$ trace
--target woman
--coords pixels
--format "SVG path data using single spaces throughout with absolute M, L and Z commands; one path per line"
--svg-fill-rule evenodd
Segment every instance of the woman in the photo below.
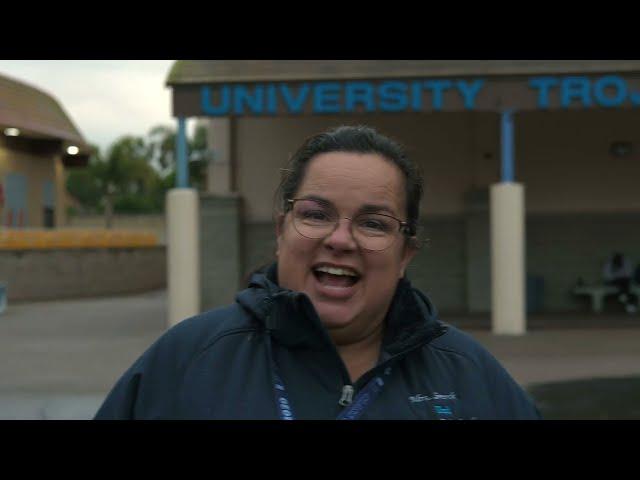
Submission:
M 434 307 L 426 296 L 412 288 L 404 273 L 418 246 L 416 233 L 422 189 L 422 178 L 399 145 L 368 127 L 341 127 L 309 138 L 291 159 L 289 169 L 278 190 L 278 212 L 276 216 L 277 262 L 252 277 L 248 288 L 237 295 L 235 304 L 188 319 L 169 330 L 122 376 L 95 417 L 101 419 L 535 419 L 540 417 L 531 400 L 489 353 L 467 335 L 439 321 Z

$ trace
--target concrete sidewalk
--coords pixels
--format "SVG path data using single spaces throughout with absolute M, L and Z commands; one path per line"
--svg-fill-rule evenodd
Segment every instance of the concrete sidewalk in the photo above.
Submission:
M 91 418 L 116 380 L 166 329 L 166 291 L 158 291 L 122 297 L 14 304 L 0 315 L 0 419 L 86 419 Z M 482 343 L 498 358 L 517 381 L 525 387 L 533 384 L 582 378 L 609 377 L 640 375 L 640 317 L 621 315 L 567 315 L 533 316 L 530 320 L 531 331 L 523 337 L 497 337 L 488 332 L 488 317 L 444 316 L 444 320 L 460 327 Z

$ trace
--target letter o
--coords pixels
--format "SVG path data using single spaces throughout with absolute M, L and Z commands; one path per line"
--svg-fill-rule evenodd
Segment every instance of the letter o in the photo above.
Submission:
M 626 98 L 627 94 L 627 89 L 626 82 L 618 76 L 611 75 L 600 78 L 594 85 L 594 96 L 597 103 L 602 106 L 607 107 L 613 107 L 620 106 Z M 604 91 L 608 88 L 614 88 L 616 92 L 615 96 L 611 97 L 606 95 Z

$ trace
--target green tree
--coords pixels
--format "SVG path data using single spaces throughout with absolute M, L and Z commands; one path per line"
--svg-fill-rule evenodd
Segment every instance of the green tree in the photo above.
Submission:
M 152 128 L 148 135 L 149 160 L 159 171 L 163 179 L 175 178 L 177 169 L 176 156 L 177 133 L 173 127 L 163 125 L 159 125 Z M 201 190 L 205 189 L 206 175 L 206 169 L 208 162 L 206 126 L 197 125 L 192 138 L 187 137 L 187 151 L 190 186 Z M 175 185 L 175 181 L 168 186 L 172 189 Z
M 114 211 L 127 212 L 152 211 L 161 208 L 162 204 L 158 201 L 158 197 L 162 198 L 161 180 L 158 174 L 150 165 L 148 155 L 149 150 L 144 138 L 132 136 L 122 136 L 111 145 L 104 156 L 95 147 L 87 168 L 70 172 L 67 182 L 67 189 L 84 205 L 97 210 L 104 209 L 106 228 L 111 228 Z
M 85 208 L 104 213 L 107 228 L 111 227 L 114 213 L 146 213 L 162 211 L 167 190 L 175 186 L 176 170 L 176 131 L 168 126 L 158 125 L 150 130 L 146 138 L 129 135 L 121 137 L 112 144 L 103 155 L 95 145 L 87 167 L 83 169 L 74 169 L 69 172 L 67 183 L 68 190 Z M 204 189 L 206 180 L 207 151 L 206 128 L 198 125 L 193 137 L 187 139 L 190 185 L 195 188 Z

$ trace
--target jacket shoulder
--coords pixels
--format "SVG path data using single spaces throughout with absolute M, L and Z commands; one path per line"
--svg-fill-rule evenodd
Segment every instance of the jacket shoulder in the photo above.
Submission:
M 478 366 L 481 366 L 483 360 L 486 355 L 492 356 L 481 344 L 470 335 L 449 324 L 445 324 L 447 329 L 444 334 L 430 342 L 429 347 L 463 357 Z
M 447 332 L 430 343 L 428 346 L 449 355 L 454 355 L 463 358 L 471 364 L 477 373 L 475 377 L 483 379 L 495 407 L 497 418 L 512 419 L 540 419 L 540 414 L 529 394 L 517 383 L 500 363 L 489 351 L 470 335 L 451 325 L 447 325 Z
M 171 412 L 175 393 L 187 370 L 197 356 L 219 339 L 235 333 L 245 332 L 257 328 L 249 314 L 238 305 L 234 304 L 216 309 L 188 318 L 173 326 L 158 338 L 134 363 L 120 378 L 112 389 L 96 415 L 95 419 L 161 418 Z
M 187 355 L 192 356 L 213 344 L 219 339 L 225 336 L 257 329 L 257 325 L 243 308 L 237 304 L 227 306 L 214 309 L 183 320 L 166 331 L 158 340 L 154 346 L 163 350 L 168 349 L 172 350 L 176 349 Z

